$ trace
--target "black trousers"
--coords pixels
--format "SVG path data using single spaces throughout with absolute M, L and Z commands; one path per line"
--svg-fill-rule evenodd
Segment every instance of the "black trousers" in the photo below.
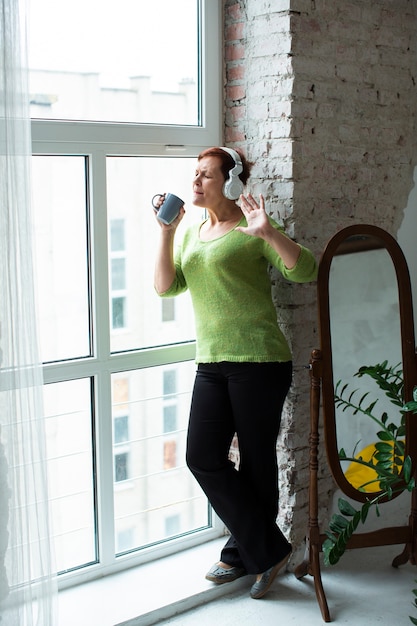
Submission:
M 276 444 L 280 425 L 283 404 L 291 383 L 292 362 L 252 363 L 220 363 L 198 364 L 191 405 L 187 444 L 187 465 L 201 486 L 211 504 L 232 535 L 221 552 L 221 560 L 230 565 L 244 568 L 250 575 L 263 572 L 280 561 L 291 551 L 291 547 L 276 524 L 278 508 L 278 486 Z M 231 442 L 236 431 L 239 443 L 240 463 L 238 472 L 228 458 Z

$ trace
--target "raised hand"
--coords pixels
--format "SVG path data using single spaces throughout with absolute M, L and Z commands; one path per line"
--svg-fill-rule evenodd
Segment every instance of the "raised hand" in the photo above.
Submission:
M 250 236 L 262 238 L 280 255 L 285 265 L 288 269 L 292 269 L 297 263 L 301 250 L 300 246 L 289 238 L 280 230 L 272 226 L 266 213 L 264 199 L 261 193 L 259 197 L 259 204 L 250 193 L 246 196 L 240 195 L 241 205 L 241 209 L 247 221 L 247 227 L 236 227 L 236 230 L 246 234 Z
M 259 195 L 259 204 L 251 194 L 244 196 L 243 193 L 240 197 L 241 204 L 240 207 L 247 221 L 247 227 L 237 227 L 236 230 L 251 236 L 260 237 L 265 237 L 266 231 L 270 231 L 270 224 L 265 209 L 265 204 L 263 194 Z

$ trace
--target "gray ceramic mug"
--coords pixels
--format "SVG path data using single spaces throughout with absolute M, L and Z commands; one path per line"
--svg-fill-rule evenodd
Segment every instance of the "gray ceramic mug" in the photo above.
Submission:
M 183 200 L 177 196 L 171 193 L 165 194 L 156 194 L 152 199 L 152 206 L 156 209 L 157 213 L 157 219 L 167 225 L 171 224 L 175 220 L 179 213 L 180 209 L 184 204 Z M 159 207 L 155 206 L 155 202 L 156 198 L 164 198 L 163 204 Z

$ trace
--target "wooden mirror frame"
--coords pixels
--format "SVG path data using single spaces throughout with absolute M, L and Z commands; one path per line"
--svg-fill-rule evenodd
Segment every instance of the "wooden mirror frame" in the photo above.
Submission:
M 408 267 L 400 246 L 390 234 L 377 226 L 356 224 L 343 229 L 331 238 L 325 248 L 320 261 L 317 281 L 320 348 L 312 351 L 310 362 L 310 424 L 309 499 L 309 522 L 304 560 L 295 570 L 296 577 L 300 579 L 309 574 L 314 577 L 315 591 L 324 621 L 331 622 L 329 610 L 321 579 L 320 564 L 320 552 L 327 536 L 320 532 L 318 521 L 318 488 L 319 426 L 321 395 L 323 400 L 323 430 L 328 465 L 336 484 L 345 495 L 360 502 L 365 502 L 370 495 L 359 491 L 346 479 L 341 466 L 337 447 L 336 416 L 335 412 L 329 288 L 331 262 L 337 254 L 379 248 L 381 243 L 392 259 L 397 279 L 401 337 L 402 360 L 404 383 L 404 402 L 411 400 L 414 387 L 417 386 L 417 366 L 411 288 Z M 415 489 L 411 495 L 411 509 L 408 525 L 380 529 L 375 531 L 354 534 L 347 545 L 347 549 L 399 544 L 404 544 L 403 552 L 393 560 L 392 565 L 396 567 L 409 561 L 415 564 L 417 559 L 417 495 Z M 417 416 L 406 414 L 406 454 L 411 457 L 414 475 L 416 478 L 417 454 Z

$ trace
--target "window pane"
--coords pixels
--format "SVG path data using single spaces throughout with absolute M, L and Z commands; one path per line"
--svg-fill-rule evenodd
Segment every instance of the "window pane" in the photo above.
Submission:
M 185 200 L 186 214 L 177 231 L 176 237 L 178 241 L 190 223 L 204 219 L 202 210 L 193 206 L 191 202 L 192 183 L 195 166 L 195 158 L 127 157 L 108 157 L 107 162 L 108 185 L 107 190 L 109 222 L 109 230 L 116 219 L 125 223 L 125 249 L 112 254 L 124 255 L 125 262 L 124 269 L 125 278 L 123 324 L 114 308 L 119 294 L 109 294 L 113 301 L 113 329 L 125 329 L 111 334 L 111 351 L 115 352 L 171 344 L 195 339 L 194 324 L 190 298 L 188 292 L 175 298 L 175 306 L 172 310 L 173 316 L 167 318 L 161 305 L 161 298 L 155 293 L 153 282 L 155 255 L 159 234 L 159 227 L 154 217 L 151 200 L 156 193 L 171 191 Z
M 40 347 L 42 360 L 45 362 L 90 356 L 88 273 L 87 211 L 86 202 L 86 166 L 85 157 L 60 156 L 34 156 L 33 161 L 33 198 L 36 262 L 35 266 L 39 315 Z
M 207 500 L 185 463 L 185 445 L 191 392 L 196 365 L 192 362 L 176 364 L 177 393 L 166 398 L 163 393 L 166 368 L 162 366 L 112 375 L 113 419 L 115 423 L 119 415 L 128 415 L 129 425 L 129 440 L 117 445 L 115 440 L 113 448 L 115 467 L 121 463 L 120 472 L 125 472 L 123 479 L 115 472 L 114 497 L 116 542 L 121 541 L 116 547 L 116 552 L 139 549 L 155 543 L 165 541 L 173 535 L 188 533 L 211 525 Z M 172 425 L 172 421 L 176 421 L 174 432 L 164 432 Z M 118 457 L 122 454 L 126 455 L 128 466 Z M 171 523 L 171 519 L 177 519 L 175 525 Z M 166 406 L 171 417 L 167 417 Z M 128 536 L 130 544 L 126 544 Z
M 164 371 L 163 378 L 163 391 L 164 395 L 167 395 L 175 393 L 177 389 L 177 385 L 176 376 L 177 373 L 175 369 L 169 370 Z
M 163 420 L 163 431 L 164 433 L 175 431 L 177 428 L 177 408 L 176 403 L 172 405 L 168 405 L 164 407 Z
M 162 320 L 164 322 L 175 321 L 175 298 L 161 298 Z
M 198 82 L 199 78 L 198 21 L 198 0 L 160 0 L 156 3 L 145 0 L 121 0 L 117 3 L 100 0 L 73 0 L 69 4 L 51 0 L 32 0 L 29 54 L 31 116 L 35 118 L 195 125 L 199 124 Z
M 92 404 L 90 379 L 78 380 L 44 385 L 44 395 L 48 472 L 54 540 L 57 564 L 57 569 L 61 572 L 95 562 L 97 558 L 94 504 L 94 482 L 92 440 Z
M 125 284 L 126 280 L 125 275 L 125 258 L 116 258 L 111 260 L 111 270 L 112 290 L 120 290 L 125 289 Z
M 128 433 L 129 427 L 128 416 L 122 415 L 114 418 L 114 444 L 122 443 L 128 441 L 129 438 Z
M 110 246 L 111 252 L 120 252 L 125 250 L 125 242 L 124 221 L 122 220 L 116 219 L 111 221 L 110 226 Z
M 120 329 L 125 327 L 125 298 L 121 297 L 112 298 L 112 329 Z
M 119 453 L 114 456 L 114 472 L 115 476 L 114 478 L 115 482 L 125 481 L 129 478 L 128 461 L 129 463 L 128 453 Z

